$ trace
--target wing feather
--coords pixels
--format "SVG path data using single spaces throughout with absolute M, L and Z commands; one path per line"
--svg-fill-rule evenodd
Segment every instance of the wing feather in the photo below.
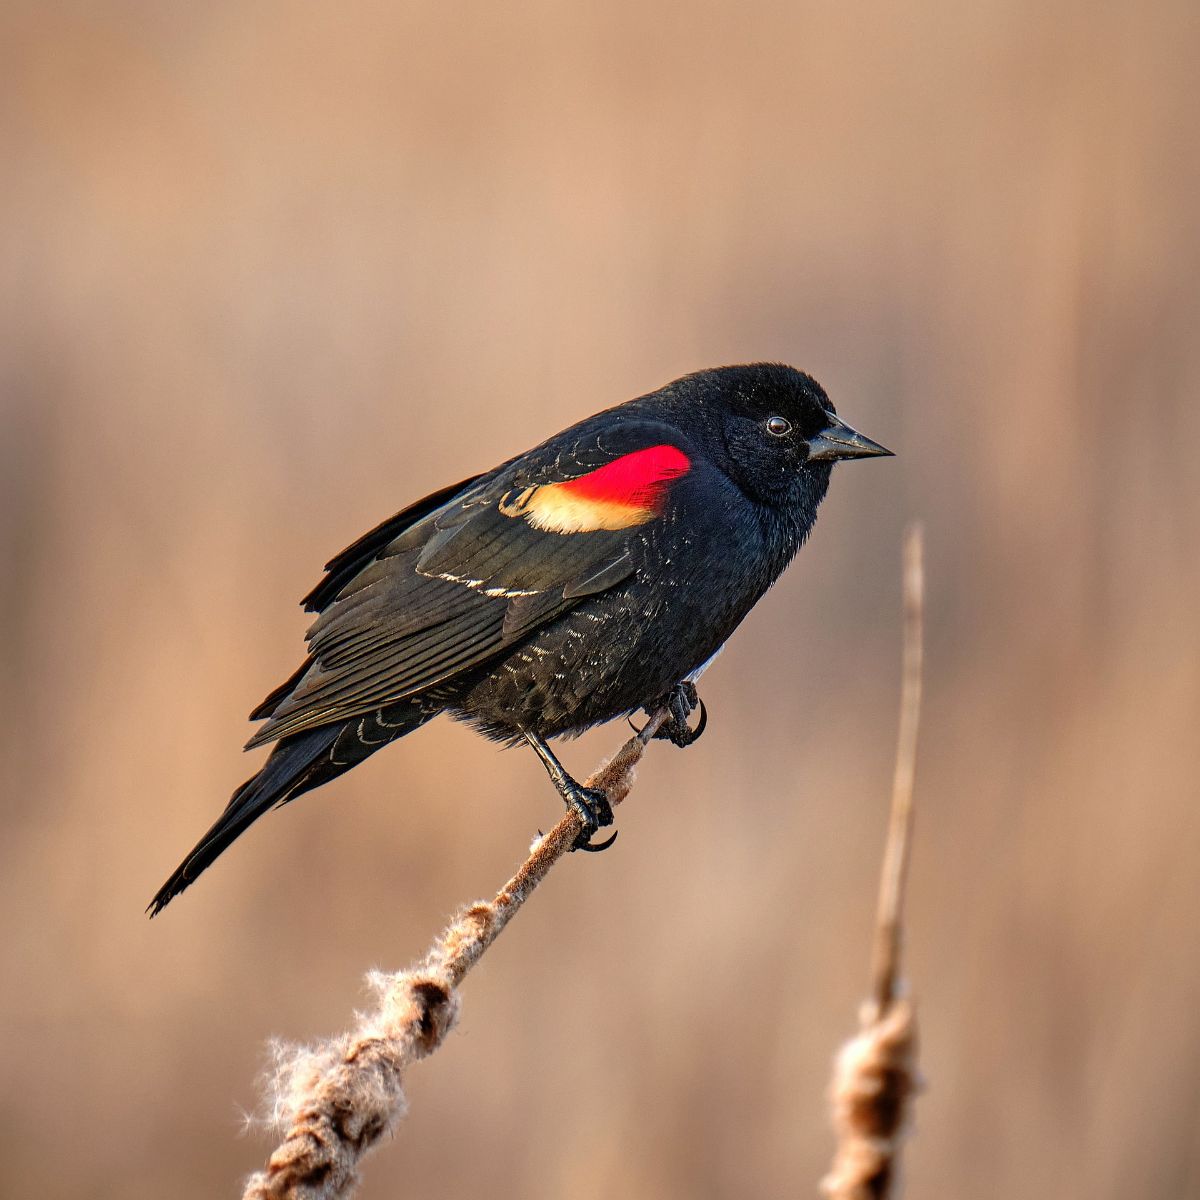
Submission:
M 302 603 L 307 611 L 321 611 L 338 596 L 340 590 L 389 543 L 396 539 L 402 532 L 449 503 L 483 476 L 476 475 L 432 493 L 397 513 L 369 531 L 331 559 L 326 565 L 324 578 L 303 598 Z

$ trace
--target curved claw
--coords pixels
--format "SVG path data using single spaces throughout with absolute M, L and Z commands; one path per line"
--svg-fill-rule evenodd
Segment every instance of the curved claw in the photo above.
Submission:
M 704 731 L 708 722 L 707 708 L 695 690 L 694 685 L 682 684 L 679 688 L 668 700 L 670 715 L 653 737 L 671 741 L 678 748 L 685 748 L 697 741 Z M 688 716 L 697 706 L 699 710 L 699 721 L 694 730 L 687 725 Z
M 580 833 L 571 847 L 572 851 L 582 851 L 592 853 L 602 852 L 612 846 L 618 835 L 618 831 L 614 831 L 611 836 L 599 842 L 591 841 L 592 834 L 596 831 L 585 827 Z

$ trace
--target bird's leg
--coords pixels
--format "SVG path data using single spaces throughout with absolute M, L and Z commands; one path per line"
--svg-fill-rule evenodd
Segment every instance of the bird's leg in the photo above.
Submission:
M 668 740 L 678 747 L 685 748 L 699 739 L 707 726 L 707 711 L 703 701 L 699 698 L 696 686 L 693 682 L 685 680 L 676 684 L 669 693 L 646 707 L 648 714 L 665 707 L 669 715 L 652 737 Z M 694 730 L 688 726 L 688 718 L 698 706 L 700 711 L 699 721 Z
M 542 737 L 527 730 L 522 730 L 522 736 L 540 758 L 550 778 L 566 805 L 578 815 L 584 826 L 571 849 L 594 852 L 606 849 L 615 840 L 616 834 L 602 842 L 593 843 L 591 839 L 597 828 L 613 824 L 613 810 L 606 793 L 602 790 L 583 787 L 563 767 Z

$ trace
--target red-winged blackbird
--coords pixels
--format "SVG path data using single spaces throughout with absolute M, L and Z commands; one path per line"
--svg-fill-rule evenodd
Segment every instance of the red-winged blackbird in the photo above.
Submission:
M 835 460 L 891 453 L 842 423 L 820 385 L 787 365 L 757 364 L 702 371 L 580 422 L 517 458 L 424 498 L 378 526 L 336 556 L 303 604 L 319 615 L 307 634 L 309 657 L 251 716 L 266 721 L 247 748 L 277 743 L 262 769 L 235 792 L 224 812 L 152 900 L 154 914 L 188 885 L 262 813 L 334 778 L 443 711 L 506 743 L 526 742 L 538 753 L 563 799 L 585 821 L 581 844 L 613 815 L 603 794 L 583 788 L 558 763 L 545 741 L 667 702 L 672 715 L 662 734 L 683 745 L 699 735 L 685 723 L 697 699 L 693 682 L 795 554 L 811 530 Z

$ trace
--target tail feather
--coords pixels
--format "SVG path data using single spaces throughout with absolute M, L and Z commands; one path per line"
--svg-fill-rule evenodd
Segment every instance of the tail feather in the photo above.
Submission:
M 157 893 L 147 909 L 152 918 L 172 899 L 188 887 L 222 852 L 265 812 L 335 778 L 392 740 L 414 730 L 438 711 L 412 701 L 370 715 L 314 729 L 281 739 L 260 771 L 235 791 L 224 811 Z
M 148 908 L 151 917 L 157 915 L 168 902 L 186 888 L 256 819 L 275 805 L 292 797 L 312 766 L 335 742 L 340 729 L 335 726 L 314 730 L 279 743 L 261 770 L 235 791 L 226 808 L 154 897 Z

